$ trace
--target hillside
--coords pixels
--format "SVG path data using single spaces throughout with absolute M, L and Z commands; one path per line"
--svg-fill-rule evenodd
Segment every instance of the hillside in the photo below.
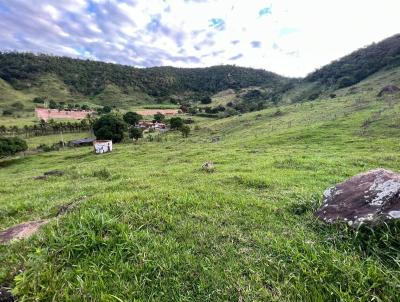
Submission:
M 164 98 L 175 95 L 191 94 L 209 95 L 225 89 L 239 89 L 244 87 L 265 85 L 267 87 L 274 87 L 286 81 L 286 79 L 268 71 L 226 65 L 203 68 L 178 68 L 170 67 L 138 68 L 101 62 L 44 55 L 36 55 L 29 53 L 0 53 L 0 78 L 12 85 L 14 89 L 23 90 L 40 86 L 40 80 L 43 76 L 50 75 L 64 84 L 69 91 L 69 96 L 78 95 L 86 97 L 93 97 L 102 93 L 110 86 L 115 87 L 120 93 L 129 95 L 135 92 L 145 94 L 154 98 Z M 41 93 L 47 93 L 44 89 Z
M 398 138 L 400 134 L 399 120 L 400 98 L 398 94 L 376 98 L 380 88 L 389 84 L 399 84 L 399 69 L 381 71 L 353 86 L 335 91 L 336 98 L 323 98 L 310 102 L 296 103 L 217 120 L 197 118 L 188 139 L 184 139 L 176 132 L 168 132 L 157 140 L 144 139 L 136 144 L 129 142 L 117 145 L 113 153 L 97 156 L 87 147 L 15 158 L 1 161 L 0 229 L 26 221 L 52 218 L 69 209 L 65 215 L 55 218 L 31 239 L 0 246 L 0 287 L 11 288 L 14 295 L 24 301 L 60 301 L 69 300 L 118 301 L 369 301 L 397 301 L 399 288 L 399 223 L 371 231 L 366 227 L 355 232 L 343 226 L 327 226 L 313 216 L 325 189 L 360 172 L 379 167 L 400 171 Z M 44 180 L 32 179 L 53 168 L 65 171 L 65 175 Z M 213 173 L 202 172 L 201 165 L 210 159 L 216 165 Z
M 7 110 L 13 112 L 13 117 L 22 117 L 33 118 L 32 111 L 36 104 L 31 102 L 36 96 L 68 104 L 86 104 L 90 106 L 111 106 L 126 110 L 138 107 L 151 106 L 180 106 L 177 104 L 186 104 L 195 108 L 210 107 L 210 112 L 216 113 L 224 111 L 224 116 L 267 108 L 279 104 L 300 102 L 325 97 L 335 90 L 358 83 L 380 71 L 396 68 L 400 65 L 400 35 L 396 35 L 378 43 L 367 46 L 325 66 L 302 79 L 293 79 L 285 78 L 267 71 L 226 65 L 203 68 L 179 68 L 169 67 L 137 68 L 115 64 L 101 62 L 27 53 L 0 53 L 0 110 Z M 205 97 L 212 97 L 213 103 L 203 107 L 199 100 Z M 220 94 L 229 91 L 228 95 L 221 99 Z
M 400 34 L 397 34 L 378 43 L 370 45 L 364 48 L 358 50 L 346 56 L 323 67 L 308 75 L 305 80 L 309 82 L 317 82 L 326 85 L 330 87 L 339 88 L 347 87 L 357 83 L 378 71 L 384 69 L 388 69 L 400 66 Z

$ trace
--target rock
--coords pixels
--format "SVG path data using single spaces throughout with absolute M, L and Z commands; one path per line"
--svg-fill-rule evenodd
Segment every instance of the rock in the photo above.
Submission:
M 7 243 L 13 240 L 18 240 L 30 237 L 32 235 L 37 232 L 40 228 L 42 226 L 48 223 L 50 221 L 48 220 L 38 220 L 36 221 L 31 221 L 16 225 L 5 230 L 0 232 L 0 243 Z
M 201 166 L 204 171 L 209 172 L 213 172 L 214 170 L 214 166 L 213 162 L 209 161 L 206 162 Z
M 390 85 L 386 86 L 379 92 L 377 96 L 380 97 L 381 97 L 386 94 L 392 94 L 400 92 L 400 90 L 397 86 L 393 85 Z
M 44 172 L 44 174 L 33 178 L 36 180 L 44 180 L 48 178 L 50 176 L 60 176 L 64 175 L 64 171 L 60 170 L 49 170 L 51 171 Z
M 48 176 L 60 176 L 64 175 L 64 171 L 60 170 L 50 170 L 52 171 L 48 171 L 43 174 L 43 175 Z
M 352 226 L 356 227 L 363 223 L 374 223 L 385 220 L 400 219 L 400 174 L 384 169 L 376 169 L 355 176 L 346 181 L 328 189 L 324 193 L 324 198 L 323 205 L 315 212 L 315 216 L 328 223 L 345 222 Z
M 16 301 L 9 290 L 5 288 L 0 286 L 0 302 L 11 302 Z

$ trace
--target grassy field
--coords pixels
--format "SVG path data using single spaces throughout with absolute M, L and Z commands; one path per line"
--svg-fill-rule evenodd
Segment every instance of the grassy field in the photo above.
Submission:
M 311 215 L 320 202 L 326 188 L 357 173 L 378 167 L 399 171 L 400 98 L 395 96 L 378 99 L 365 82 L 358 92 L 338 91 L 338 98 L 279 107 L 252 113 L 219 120 L 198 120 L 189 138 L 184 140 L 178 133 L 168 133 L 160 141 L 119 144 L 111 154 L 94 155 L 89 147 L 8 159 L 0 162 L 0 229 L 30 220 L 52 218 L 65 205 L 76 202 L 74 210 L 61 217 L 54 219 L 32 238 L 0 247 L 0 284 L 13 289 L 13 293 L 23 301 L 397 301 L 400 290 L 399 224 L 372 233 L 367 230 L 352 231 L 343 226 L 326 226 Z M 65 171 L 65 175 L 42 180 L 32 179 L 53 168 Z M 209 160 L 213 161 L 216 167 L 213 173 L 202 171 L 201 164 Z

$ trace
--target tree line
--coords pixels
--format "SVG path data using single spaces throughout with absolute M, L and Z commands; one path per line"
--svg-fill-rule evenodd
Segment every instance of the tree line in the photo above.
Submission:
M 39 136 L 55 134 L 61 133 L 66 133 L 83 132 L 91 130 L 94 121 L 91 119 L 84 119 L 78 122 L 59 122 L 52 120 L 47 121 L 41 120 L 39 123 L 31 125 L 26 125 L 19 127 L 15 125 L 11 126 L 0 125 L 0 136 L 17 136 L 22 135 L 26 137 Z

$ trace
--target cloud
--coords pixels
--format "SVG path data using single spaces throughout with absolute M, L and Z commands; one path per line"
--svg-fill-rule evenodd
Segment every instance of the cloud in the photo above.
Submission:
M 168 65 L 183 67 L 198 67 L 233 63 L 238 65 L 262 68 L 288 76 L 302 76 L 320 66 L 361 47 L 399 32 L 398 13 L 400 5 L 399 0 L 386 0 L 376 5 L 375 1 L 347 0 L 328 1 L 312 0 L 299 1 L 291 0 L 256 0 L 238 1 L 206 0 L 167 1 L 153 0 L 78 0 L 60 1 L 54 0 L 28 1 L 22 0 L 0 1 L 0 50 L 31 51 L 113 62 L 141 67 Z
M 237 60 L 243 57 L 243 54 L 238 54 L 228 59 L 232 61 L 233 60 Z

